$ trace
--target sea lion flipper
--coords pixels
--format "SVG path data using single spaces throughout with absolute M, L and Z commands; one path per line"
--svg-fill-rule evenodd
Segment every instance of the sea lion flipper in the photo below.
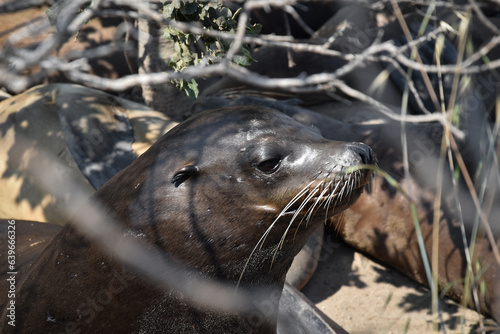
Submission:
M 278 321 L 277 333 L 313 333 L 336 334 L 346 334 L 347 332 L 340 326 L 318 309 L 308 298 L 295 288 L 289 284 L 285 283 L 280 301 Z

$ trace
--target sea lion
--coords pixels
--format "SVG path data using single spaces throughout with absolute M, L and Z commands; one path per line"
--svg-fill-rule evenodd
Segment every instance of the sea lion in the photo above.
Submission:
M 204 110 L 205 106 L 215 104 L 233 106 L 250 104 L 270 107 L 281 111 L 306 126 L 318 128 L 327 139 L 334 140 L 361 141 L 366 143 L 374 150 L 379 168 L 385 171 L 396 181 L 397 189 L 381 176 L 375 176 L 370 185 L 371 191 L 363 193 L 358 201 L 340 215 L 330 219 L 327 225 L 331 232 L 342 237 L 347 244 L 397 270 L 423 285 L 429 286 L 410 205 L 415 204 L 418 221 L 423 236 L 426 255 L 430 259 L 432 255 L 433 205 L 436 198 L 436 174 L 442 129 L 440 124 L 406 124 L 410 169 L 409 178 L 404 175 L 402 158 L 401 135 L 401 125 L 382 117 L 377 109 L 358 102 L 349 107 L 331 103 L 315 110 L 322 110 L 323 114 L 299 107 L 292 101 L 279 101 L 242 95 L 232 100 L 217 97 L 197 103 L 197 110 Z M 488 181 L 492 204 L 487 221 L 496 241 L 496 246 L 488 238 L 481 226 L 476 240 L 472 263 L 476 263 L 473 275 L 480 283 L 485 294 L 478 293 L 477 304 L 464 285 L 467 267 L 467 258 L 463 232 L 468 243 L 472 240 L 476 210 L 471 197 L 462 180 L 454 188 L 449 170 L 444 170 L 443 193 L 439 218 L 439 289 L 448 296 L 460 302 L 466 297 L 465 304 L 500 321 L 500 263 L 496 260 L 495 249 L 500 250 L 499 192 L 495 182 Z M 462 155 L 467 165 L 472 165 L 480 149 L 467 150 L 463 148 L 476 147 L 467 139 L 462 145 Z M 460 210 L 464 224 L 462 231 L 460 220 Z M 490 166 L 485 158 L 485 166 Z M 458 193 L 458 203 L 454 197 Z
M 177 124 L 161 113 L 138 104 L 94 89 L 72 84 L 50 84 L 35 87 L 21 94 L 0 103 L 0 159 L 6 162 L 0 169 L 0 218 L 23 220 L 21 219 L 64 225 L 69 218 L 61 208 L 68 206 L 74 195 L 71 190 L 62 198 L 57 198 L 48 192 L 41 189 L 35 180 L 28 175 L 26 168 L 32 164 L 38 164 L 40 150 L 53 156 L 53 166 L 58 174 L 72 174 L 75 187 L 91 191 L 100 187 L 115 174 L 144 152 L 166 132 Z M 288 281 L 299 289 L 305 285 L 315 270 L 322 237 L 322 225 L 306 244 L 304 251 L 297 256 L 287 277 Z M 24 164 L 17 164 L 15 157 L 23 151 Z
M 0 218 L 22 220 L 22 219 L 64 225 L 69 218 L 61 208 L 67 206 L 73 197 L 74 193 L 70 190 L 64 198 L 57 198 L 40 188 L 36 181 L 32 179 L 26 169 L 32 164 L 38 164 L 40 150 L 52 155 L 54 168 L 58 174 L 72 174 L 76 187 L 91 191 L 97 189 L 138 156 L 144 152 L 166 132 L 177 124 L 163 114 L 139 104 L 90 88 L 72 84 L 50 84 L 35 87 L 6 101 L 0 102 L 0 159 L 6 162 L 0 169 Z M 304 251 L 297 256 L 287 277 L 288 281 L 299 289 L 305 285 L 315 270 L 322 239 L 322 225 L 306 244 Z M 23 151 L 24 164 L 17 164 L 15 157 Z
M 0 218 L 40 221 L 63 225 L 68 219 L 60 208 L 67 206 L 73 196 L 70 191 L 64 199 L 58 199 L 39 188 L 35 181 L 28 175 L 27 168 L 39 162 L 38 152 L 43 151 L 52 155 L 54 160 L 53 167 L 59 175 L 73 174 L 78 187 L 91 191 L 100 187 L 115 174 L 144 152 L 166 132 L 177 124 L 161 113 L 134 102 L 83 86 L 71 84 L 48 84 L 34 87 L 23 93 L 0 102 L 0 160 L 4 162 L 0 166 Z M 23 159 L 16 159 L 22 153 Z
M 136 238 L 147 242 L 154 249 L 202 275 L 237 286 L 239 291 L 267 291 L 270 297 L 279 299 L 288 267 L 309 236 L 327 217 L 340 213 L 355 202 L 370 179 L 371 171 L 363 169 L 349 172 L 348 167 L 375 163 L 371 148 L 363 144 L 330 141 L 325 139 L 314 128 L 303 126 L 280 112 L 267 108 L 249 106 L 213 110 L 196 115 L 170 131 L 128 167 L 116 175 L 95 193 L 93 199 L 103 204 L 122 224 L 126 232 L 121 238 Z M 100 246 L 89 240 L 70 221 L 39 257 L 20 281 L 16 297 L 18 332 L 34 328 L 38 331 L 129 332 L 144 330 L 162 332 L 240 332 L 244 330 L 270 334 L 276 332 L 277 304 L 266 304 L 266 312 L 257 320 L 244 311 L 233 313 L 202 310 L 183 299 L 179 293 L 162 290 L 130 268 L 126 269 Z M 91 307 L 86 298 L 98 304 Z M 4 323 L 4 331 L 13 329 Z

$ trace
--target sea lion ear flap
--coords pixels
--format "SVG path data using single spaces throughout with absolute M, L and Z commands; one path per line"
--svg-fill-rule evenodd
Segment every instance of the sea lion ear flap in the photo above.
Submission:
M 171 180 L 171 183 L 174 183 L 175 187 L 177 187 L 191 177 L 196 175 L 200 172 L 198 167 L 193 165 L 190 165 L 188 166 L 183 167 L 175 172 Z

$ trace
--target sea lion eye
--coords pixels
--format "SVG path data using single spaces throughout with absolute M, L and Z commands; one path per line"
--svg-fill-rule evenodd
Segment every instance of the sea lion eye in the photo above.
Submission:
M 281 158 L 274 158 L 272 159 L 266 160 L 261 162 L 256 165 L 256 168 L 265 173 L 270 174 L 275 172 L 279 167 L 281 163 Z

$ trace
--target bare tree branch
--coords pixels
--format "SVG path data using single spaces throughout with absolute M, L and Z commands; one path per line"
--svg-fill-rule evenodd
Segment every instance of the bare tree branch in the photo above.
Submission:
M 306 92 L 319 92 L 336 88 L 352 96 L 360 96 L 347 88 L 342 81 L 336 84 L 330 84 L 363 67 L 367 62 L 378 62 L 389 63 L 402 74 L 404 72 L 399 64 L 408 68 L 425 73 L 457 73 L 468 75 L 494 70 L 500 67 L 500 59 L 495 59 L 486 64 L 475 64 L 483 57 L 500 44 L 500 36 L 494 36 L 483 46 L 459 64 L 435 65 L 412 60 L 407 55 L 410 49 L 415 49 L 446 31 L 440 26 L 409 42 L 398 47 L 390 41 L 381 42 L 377 39 L 360 54 L 346 53 L 325 47 L 331 44 L 317 44 L 295 41 L 289 36 L 276 36 L 270 35 L 248 36 L 244 35 L 244 28 L 249 20 L 248 14 L 252 9 L 274 7 L 282 8 L 293 15 L 295 2 L 291 0 L 259 1 L 261 0 L 245 1 L 239 20 L 237 34 L 204 29 L 198 25 L 167 20 L 153 6 L 158 1 L 102 0 L 92 1 L 86 9 L 79 13 L 79 9 L 88 2 L 84 0 L 75 0 L 64 3 L 56 25 L 57 31 L 53 31 L 48 22 L 38 22 L 12 34 L 0 52 L 0 83 L 12 91 L 22 91 L 45 76 L 58 71 L 63 73 L 73 81 L 96 88 L 119 91 L 126 90 L 142 84 L 159 84 L 178 79 L 188 80 L 213 75 L 226 75 L 263 89 L 282 89 L 293 93 Z M 135 47 L 129 43 L 119 42 L 69 54 L 63 58 L 56 58 L 52 54 L 88 21 L 94 18 L 104 16 L 116 16 L 136 19 L 142 17 L 162 25 L 169 25 L 183 31 L 233 41 L 232 45 L 223 63 L 214 65 L 201 64 L 179 73 L 174 72 L 135 74 L 116 79 L 101 78 L 88 72 L 87 60 L 107 56 L 119 50 L 128 51 Z M 290 78 L 272 78 L 234 66 L 229 62 L 243 44 L 278 47 L 295 52 L 308 52 L 344 60 L 346 64 L 332 73 L 327 72 Z M 34 50 L 15 47 L 16 43 L 35 30 L 41 33 L 52 32 L 49 37 L 42 41 Z M 434 116 L 428 117 L 413 116 L 405 120 L 412 122 L 440 120 L 433 112 L 426 109 L 420 99 L 412 82 L 409 82 L 410 88 L 416 98 L 418 104 L 423 111 Z M 20 5 L 9 3 L 0 8 L 6 10 L 18 10 Z M 480 6 L 475 2 L 464 8 L 480 10 Z M 374 99 L 363 98 L 364 101 L 378 107 Z M 45 4 L 45 1 L 30 1 L 22 4 Z M 39 68 L 32 75 L 25 75 L 31 68 Z M 445 3 L 437 2 L 435 6 L 450 7 Z M 373 3 L 372 8 L 388 2 Z M 460 135 L 456 128 L 453 134 Z M 391 119 L 398 118 L 392 114 Z

